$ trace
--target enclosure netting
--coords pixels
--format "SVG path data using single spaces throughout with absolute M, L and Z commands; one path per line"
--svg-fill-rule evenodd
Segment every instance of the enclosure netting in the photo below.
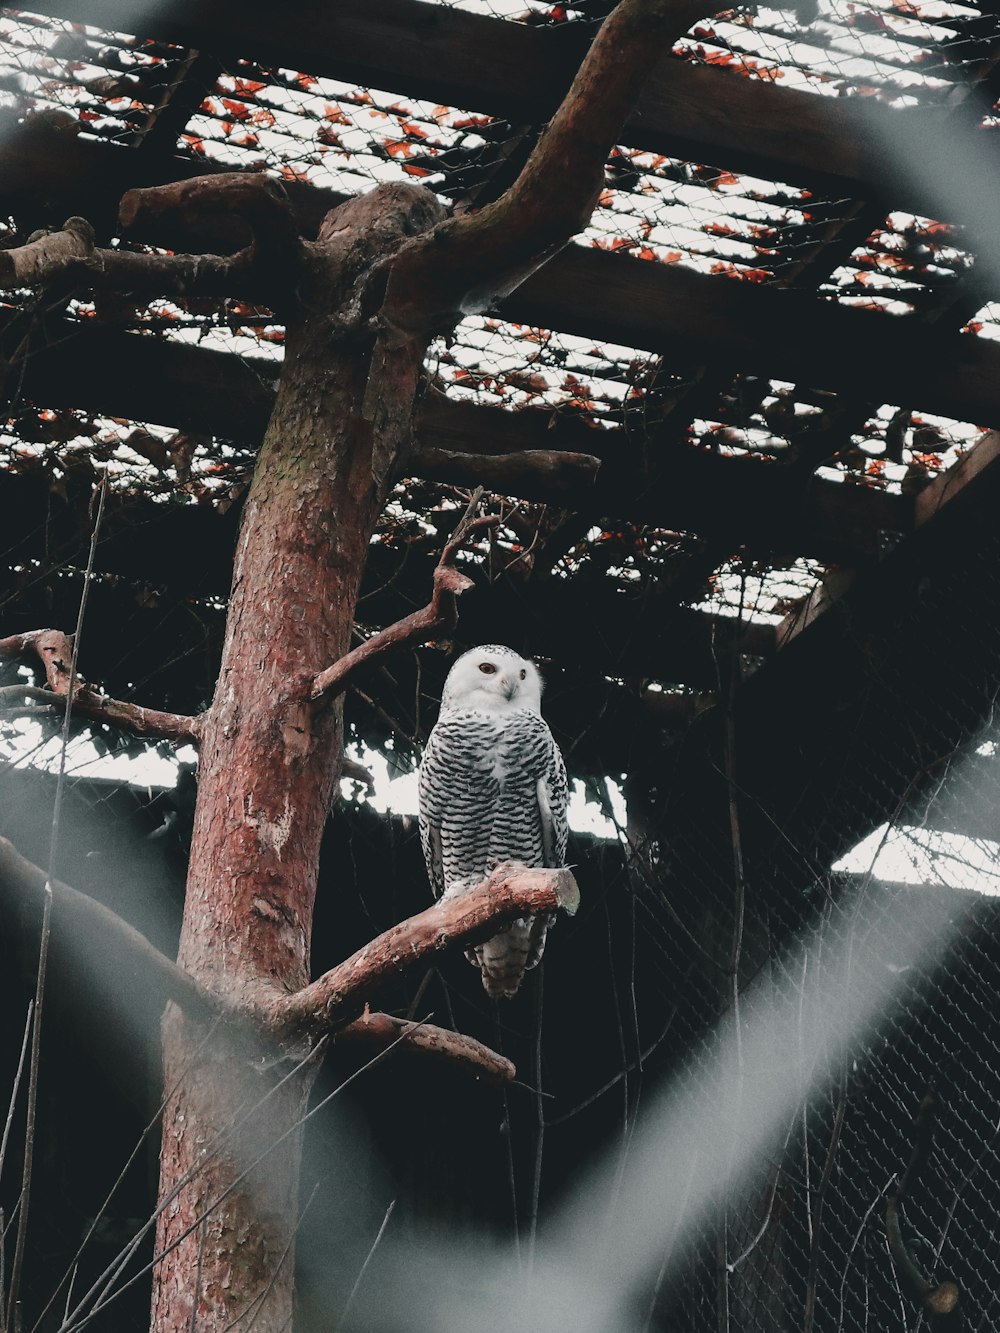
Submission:
M 792 1090 L 768 1140 L 733 1138 L 733 1163 L 752 1157 L 750 1181 L 724 1188 L 699 1213 L 683 1193 L 664 1198 L 657 1262 L 635 1277 L 645 1327 L 696 1333 L 945 1328 L 922 1300 L 953 1280 L 967 1329 L 1000 1326 L 1000 1035 L 993 1020 L 1000 962 L 996 925 L 998 763 L 992 711 L 1000 675 L 997 538 L 988 494 L 921 527 L 910 503 L 982 442 L 983 425 L 892 402 L 548 329 L 495 312 L 466 319 L 427 356 L 425 402 L 583 427 L 608 470 L 630 460 L 635 509 L 485 497 L 501 526 L 461 558 L 475 580 L 454 644 L 423 648 L 359 679 L 346 704 L 353 743 L 410 772 L 433 721 L 451 648 L 501 640 L 540 658 L 548 680 L 545 708 L 574 780 L 604 821 L 602 837 L 579 835 L 573 850 L 585 901 L 577 923 L 559 923 L 549 951 L 538 1077 L 548 1098 L 521 1112 L 477 1220 L 495 1225 L 555 1203 L 597 1148 L 626 1157 L 656 1089 L 693 1087 L 712 1104 L 717 1032 L 747 1031 L 776 1003 L 787 1020 L 819 987 L 832 1008 L 866 984 L 879 1004 L 841 1043 L 811 1051 L 808 1022 L 775 1055 L 773 1078 Z M 232 541 L 260 433 L 233 402 L 234 428 L 118 407 L 121 390 L 40 383 L 33 367 L 64 343 L 83 356 L 94 333 L 227 357 L 268 404 L 285 334 L 273 311 L 234 300 L 115 308 L 77 292 L 5 294 L 1 332 L 10 410 L 0 441 L 0 632 L 75 624 L 98 489 L 107 484 L 80 669 L 116 697 L 192 712 L 210 702 L 229 582 Z M 145 152 L 165 125 L 174 165 L 269 171 L 323 207 L 381 181 L 420 180 L 450 203 L 473 207 L 498 196 L 534 144 L 541 126 L 279 67 L 255 58 L 216 61 L 180 46 L 4 9 L 0 18 L 0 101 L 13 122 L 78 133 L 113 155 Z M 599 207 L 577 245 L 734 283 L 813 290 L 818 299 L 996 338 L 997 307 L 971 298 L 972 255 L 954 224 L 621 144 L 610 157 Z M 986 6 L 830 3 L 807 31 L 777 11 L 746 8 L 695 28 L 676 45 L 677 58 L 818 96 L 869 97 L 894 106 L 948 106 L 974 77 L 990 90 L 998 24 Z M 777 485 L 794 470 L 810 497 L 832 486 L 887 502 L 863 535 L 808 529 L 795 549 L 718 526 L 671 510 L 670 472 L 693 462 L 754 464 Z M 465 489 L 415 478 L 400 481 L 373 543 L 356 628 L 358 640 L 425 601 L 436 557 L 469 498 Z M 413 818 L 376 817 L 351 786 L 334 823 L 362 905 L 338 947 L 360 943 L 425 901 Z M 57 724 L 28 703 L 1 731 L 0 818 L 13 819 L 24 762 L 51 764 Z M 97 827 L 109 792 L 73 768 L 98 755 L 143 762 L 143 746 L 88 727 L 68 774 Z M 491 1040 L 496 1020 L 459 964 L 434 981 L 459 1028 Z M 470 3 L 457 7 L 538 26 L 587 29 L 609 7 Z M 173 855 L 183 851 L 190 789 L 148 793 L 143 837 L 165 827 Z M 519 1010 L 503 1033 L 522 1065 L 535 1059 L 535 1011 Z M 21 244 L 46 211 L 42 202 L 11 203 L 3 244 Z M 852 556 L 860 569 L 854 586 L 800 634 L 808 597 L 842 586 Z M 841 860 L 873 833 L 896 857 L 864 863 Z M 909 846 L 923 858 L 914 883 L 889 882 Z M 362 865 L 409 887 L 372 899 Z M 164 114 L 179 86 L 191 102 L 182 118 Z M 2 684 L 15 686 L 27 673 L 8 666 Z

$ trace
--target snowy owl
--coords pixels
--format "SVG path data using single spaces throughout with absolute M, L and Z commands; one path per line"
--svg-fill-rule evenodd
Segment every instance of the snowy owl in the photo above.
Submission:
M 506 646 L 486 645 L 465 653 L 452 665 L 443 690 L 440 716 L 429 737 L 419 770 L 419 820 L 423 852 L 434 896 L 459 894 L 486 878 L 488 863 L 516 859 L 531 867 L 562 867 L 565 859 L 567 835 L 567 780 L 563 758 L 541 713 L 542 681 L 535 665 Z M 491 997 L 513 996 L 526 970 L 539 962 L 552 915 L 521 918 L 466 954 L 481 969 L 484 988 Z

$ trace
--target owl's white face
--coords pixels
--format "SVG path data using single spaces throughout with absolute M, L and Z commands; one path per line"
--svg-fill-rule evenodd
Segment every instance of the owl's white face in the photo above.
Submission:
M 453 665 L 446 680 L 442 698 L 442 708 L 471 709 L 498 711 L 525 709 L 540 713 L 542 686 L 540 674 L 533 663 L 506 647 L 495 645 L 487 645 L 467 651 Z

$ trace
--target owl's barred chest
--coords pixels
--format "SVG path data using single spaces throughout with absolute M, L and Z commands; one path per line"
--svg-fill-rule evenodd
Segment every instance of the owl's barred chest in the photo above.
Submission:
M 470 709 L 454 711 L 449 717 L 449 728 L 462 735 L 464 756 L 468 766 L 503 787 L 535 782 L 545 769 L 549 759 L 551 739 L 547 726 L 538 714 L 524 709 L 496 712 Z

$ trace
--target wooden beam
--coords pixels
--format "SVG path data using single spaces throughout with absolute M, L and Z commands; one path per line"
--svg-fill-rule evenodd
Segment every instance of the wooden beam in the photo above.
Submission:
M 910 403 L 920 410 L 1000 426 L 1000 348 L 989 341 L 916 321 L 819 301 L 809 293 L 701 275 L 688 270 L 572 245 L 549 262 L 502 305 L 501 314 L 515 321 L 691 359 L 725 360 L 741 369 L 798 381 L 816 388 L 846 389 L 859 398 Z M 58 131 L 21 127 L 5 138 L 0 120 L 0 200 L 16 214 L 27 200 L 30 221 L 42 213 L 58 222 L 73 212 L 97 218 L 98 231 L 111 229 L 110 217 L 123 190 L 158 178 L 178 179 L 200 174 L 194 164 L 114 148 Z M 294 202 L 304 226 L 312 228 L 339 197 L 307 186 L 293 189 Z
M 414 0 L 368 0 L 330 4 L 325 0 L 305 0 L 282 11 L 279 23 L 268 0 L 177 0 L 168 6 L 140 3 L 124 6 L 117 0 L 41 0 L 33 7 L 42 13 L 160 38 L 202 51 L 230 63 L 242 57 L 506 118 L 517 124 L 545 122 L 561 99 L 582 56 L 589 34 L 584 28 L 539 29 Z M 734 170 L 743 170 L 839 195 L 883 196 L 890 180 L 881 126 L 886 117 L 903 117 L 916 126 L 945 120 L 946 108 L 891 110 L 856 99 L 826 99 L 667 56 L 645 91 L 623 137 L 631 145 Z M 918 210 L 924 201 L 920 180 L 891 180 L 895 206 Z
M 1000 458 L 993 460 L 890 555 L 857 579 L 847 593 L 738 690 L 730 724 L 719 709 L 696 721 L 683 741 L 667 752 L 651 737 L 644 763 L 657 771 L 659 829 L 670 854 L 668 890 L 684 916 L 683 894 L 691 884 L 702 898 L 733 902 L 732 809 L 726 778 L 726 746 L 735 735 L 736 795 L 748 903 L 788 906 L 792 894 L 824 893 L 823 878 L 832 863 L 882 821 L 913 822 L 955 762 L 965 764 L 962 748 L 977 740 L 994 717 L 1000 678 L 1000 530 L 995 517 L 1000 498 Z M 969 799 L 959 767 L 951 796 L 959 803 Z M 967 827 L 978 832 L 987 822 L 982 811 Z M 950 826 L 962 828 L 962 814 L 952 811 Z M 641 732 L 632 740 L 636 753 L 643 740 Z
M 935 516 L 944 506 L 952 501 L 1000 456 L 1000 432 L 989 431 L 949 469 L 939 473 L 929 485 L 917 495 L 915 505 L 915 526 L 921 526 Z
M 738 622 L 680 605 L 670 582 L 647 579 L 626 585 L 592 567 L 566 578 L 519 578 L 517 570 L 490 578 L 484 569 L 477 575 L 475 592 L 464 599 L 458 634 L 469 644 L 498 638 L 562 664 L 583 663 L 592 677 L 642 676 L 712 688 L 716 678 L 715 657 L 736 642 L 742 651 L 768 657 L 774 648 L 774 626 Z M 215 643 L 222 629 L 224 604 L 231 578 L 237 516 L 231 511 L 221 516 L 206 506 L 158 504 L 141 498 L 112 496 L 106 509 L 98 568 L 107 581 L 95 586 L 88 609 L 95 638 L 90 670 L 108 692 L 128 696 L 130 682 L 168 664 L 179 682 L 204 671 L 206 635 Z M 83 565 L 90 534 L 75 505 L 54 497 L 45 474 L 11 476 L 0 472 L 0 521 L 6 546 L 2 567 L 31 565 L 32 574 L 17 599 L 18 626 L 36 615 L 55 620 L 79 593 L 78 582 L 58 576 L 58 571 Z M 393 623 L 429 594 L 437 553 L 417 544 L 407 553 L 377 544 L 370 552 L 359 616 L 371 627 Z M 357 685 L 376 696 L 387 687 L 378 664 L 358 672 Z M 403 662 L 412 655 L 402 651 L 391 662 L 391 675 L 410 680 Z M 172 637 L 172 648 L 151 664 L 146 656 Z M 141 596 L 149 588 L 169 589 L 169 595 Z M 98 629 L 108 629 L 108 643 L 97 647 Z M 122 647 L 121 625 L 129 626 L 127 652 Z M 45 601 L 54 585 L 55 604 Z
M 806 472 L 753 458 L 725 458 L 685 444 L 658 450 L 653 439 L 645 460 L 623 432 L 590 428 L 582 419 L 541 410 L 505 411 L 454 402 L 434 392 L 424 399 L 418 420 L 419 447 L 449 453 L 506 454 L 528 449 L 594 454 L 603 460 L 597 487 L 582 489 L 572 502 L 596 516 L 627 518 L 699 534 L 729 547 L 812 555 L 834 561 L 860 561 L 879 554 L 883 530 L 907 531 L 912 525 L 912 499 L 871 489 L 825 482 Z M 221 437 L 252 446 L 259 442 L 272 407 L 279 363 L 243 358 L 165 340 L 85 327 L 67 339 L 64 327 L 53 331 L 51 345 L 37 348 L 28 360 L 20 390 L 43 407 L 75 407 Z M 413 470 L 419 474 L 419 448 Z
M 685 269 L 575 245 L 566 249 L 518 289 L 500 308 L 506 318 L 580 336 L 691 358 L 725 359 L 738 368 L 799 382 L 816 389 L 843 389 L 878 402 L 912 402 L 917 409 L 989 425 L 1000 422 L 1000 348 L 993 342 L 912 320 L 817 299 L 812 293 L 701 275 Z
M 915 531 L 931 520 L 948 503 L 955 499 L 1000 457 L 1000 432 L 991 431 L 982 435 L 975 445 L 947 470 L 939 473 L 927 486 L 912 497 L 907 505 L 909 523 Z M 808 597 L 787 614 L 775 629 L 775 648 L 783 648 L 849 591 L 860 571 L 855 568 L 835 567 L 827 572 Z M 845 482 L 842 489 L 851 490 L 856 488 Z
M 181 63 L 170 84 L 163 90 L 146 123 L 135 133 L 134 145 L 145 154 L 156 153 L 171 155 L 175 152 L 178 139 L 191 117 L 214 87 L 224 67 L 218 59 L 193 50 Z

